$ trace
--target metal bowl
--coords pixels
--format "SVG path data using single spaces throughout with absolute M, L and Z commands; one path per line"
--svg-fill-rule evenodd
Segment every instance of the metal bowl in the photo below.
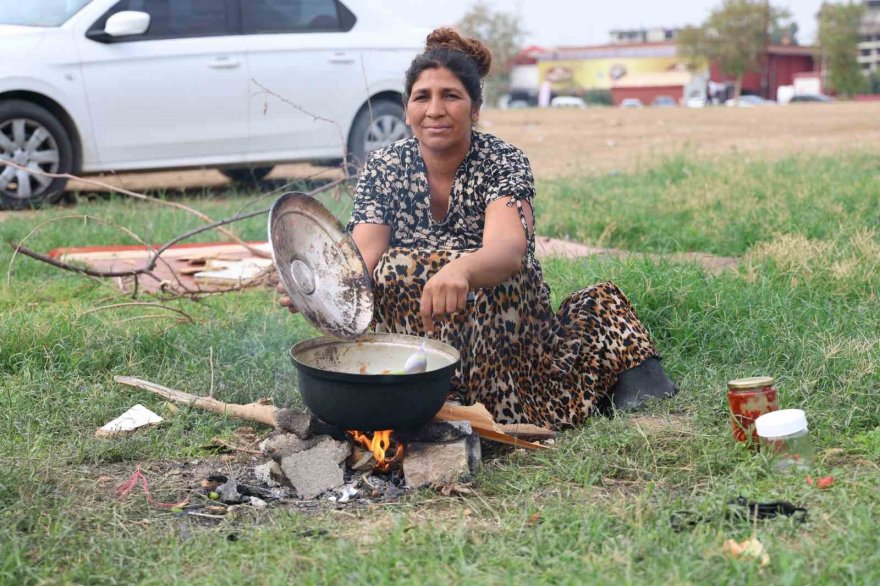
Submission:
M 421 347 L 422 339 L 415 336 L 395 334 L 369 334 L 352 341 L 326 337 L 309 339 L 293 346 L 289 352 L 299 374 L 299 389 L 306 406 L 321 420 L 345 430 L 373 431 L 382 430 L 414 430 L 428 422 L 443 406 L 450 387 L 450 380 L 460 359 L 459 352 L 449 344 L 429 339 L 425 347 L 428 363 L 426 372 L 415 374 L 383 374 L 401 369 L 407 358 Z

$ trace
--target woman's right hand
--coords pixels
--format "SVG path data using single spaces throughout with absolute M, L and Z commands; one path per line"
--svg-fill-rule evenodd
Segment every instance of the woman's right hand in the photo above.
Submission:
M 281 296 L 278 301 L 281 306 L 286 308 L 292 313 L 298 313 L 297 309 L 294 305 L 290 297 L 288 296 L 284 287 L 280 282 L 276 287 L 276 291 L 281 294 Z

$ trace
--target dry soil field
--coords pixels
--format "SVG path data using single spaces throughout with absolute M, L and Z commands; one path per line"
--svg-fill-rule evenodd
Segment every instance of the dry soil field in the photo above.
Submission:
M 768 159 L 795 153 L 831 153 L 843 150 L 868 150 L 880 153 L 880 102 L 857 103 L 806 104 L 753 108 L 649 108 L 634 110 L 599 108 L 580 110 L 569 109 L 487 110 L 482 115 L 481 128 L 519 146 L 530 158 L 536 177 L 545 178 L 635 170 L 652 166 L 665 157 L 681 154 L 697 158 L 731 156 Z M 136 190 L 175 188 L 220 187 L 228 182 L 219 172 L 212 170 L 129 174 L 101 179 L 110 183 Z M 277 166 L 272 177 L 306 177 L 320 172 L 329 176 L 337 172 L 305 164 Z M 71 183 L 71 189 L 91 189 L 81 183 Z

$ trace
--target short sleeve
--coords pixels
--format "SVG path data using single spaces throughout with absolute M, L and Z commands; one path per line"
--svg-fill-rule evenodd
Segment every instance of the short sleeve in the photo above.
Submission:
M 362 223 L 373 224 L 390 224 L 393 216 L 391 206 L 394 187 L 400 183 L 397 178 L 398 172 L 398 166 L 394 164 L 392 153 L 386 148 L 371 154 L 360 175 L 355 191 L 354 208 L 347 228 L 350 232 L 356 224 Z
M 508 145 L 488 156 L 491 167 L 488 172 L 489 180 L 485 194 L 485 201 L 486 205 L 499 198 L 506 197 L 510 198 L 508 205 L 512 205 L 518 201 L 527 201 L 532 208 L 535 192 L 534 180 L 528 159 L 520 150 Z

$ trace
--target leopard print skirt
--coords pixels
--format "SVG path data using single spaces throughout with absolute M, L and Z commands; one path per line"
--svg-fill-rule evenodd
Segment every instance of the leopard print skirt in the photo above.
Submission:
M 451 398 L 466 404 L 483 403 L 498 423 L 530 423 L 555 429 L 581 425 L 616 381 L 618 374 L 656 355 L 653 343 L 628 300 L 615 284 L 606 282 L 577 291 L 565 299 L 556 313 L 552 311 L 549 288 L 544 281 L 539 263 L 530 256 L 520 272 L 500 285 L 475 291 L 466 309 L 436 322 L 434 337 L 455 347 L 461 354 L 461 362 L 453 377 Z M 391 248 L 383 255 L 374 272 L 375 312 L 373 325 L 376 331 L 420 335 L 424 333 L 419 311 L 422 289 L 427 280 L 447 263 L 469 252 Z

